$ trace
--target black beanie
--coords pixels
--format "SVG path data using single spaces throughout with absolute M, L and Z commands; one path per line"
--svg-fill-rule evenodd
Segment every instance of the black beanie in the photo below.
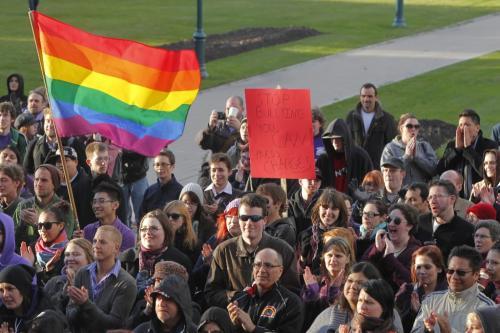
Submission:
M 35 274 L 35 270 L 31 267 L 21 264 L 5 267 L 0 273 L 0 283 L 8 283 L 13 285 L 19 290 L 22 295 L 27 296 L 31 295 L 32 283 L 33 278 Z

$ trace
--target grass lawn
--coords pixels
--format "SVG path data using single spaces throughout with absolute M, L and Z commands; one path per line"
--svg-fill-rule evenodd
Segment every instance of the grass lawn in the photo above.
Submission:
M 452 124 L 458 124 L 457 115 L 466 108 L 476 109 L 481 118 L 481 125 L 484 135 L 489 138 L 492 126 L 500 121 L 500 97 L 497 90 L 500 85 L 500 51 L 488 55 L 443 68 L 402 81 L 384 86 L 379 89 L 379 96 L 384 108 L 393 114 L 397 120 L 401 114 L 408 112 L 415 114 L 419 119 L 439 119 Z M 328 121 L 337 118 L 344 118 L 358 101 L 357 96 L 330 105 L 322 108 Z
M 396 29 L 391 27 L 394 14 L 394 0 L 213 0 L 204 1 L 205 29 L 207 33 L 220 33 L 246 27 L 265 27 L 306 26 L 322 31 L 322 35 L 298 41 L 257 50 L 207 63 L 210 77 L 202 83 L 205 88 L 232 81 L 311 59 L 401 36 L 432 29 L 486 14 L 500 11 L 500 0 L 417 0 L 405 1 L 405 16 L 408 28 Z M 39 11 L 91 32 L 116 37 L 132 39 L 155 45 L 191 38 L 194 28 L 196 16 L 196 1 L 160 0 L 93 0 L 79 1 L 41 0 Z M 0 24 L 0 40 L 2 47 L 2 55 L 0 59 L 0 79 L 13 72 L 21 72 L 25 77 L 27 90 L 41 84 L 40 74 L 27 15 L 27 1 L 9 1 L 9 6 L 3 6 Z

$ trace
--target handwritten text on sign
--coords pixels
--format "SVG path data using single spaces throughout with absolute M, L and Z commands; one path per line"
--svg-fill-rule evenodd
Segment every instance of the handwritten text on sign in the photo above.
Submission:
M 309 90 L 301 89 L 246 89 L 245 93 L 247 109 L 251 168 L 251 176 L 257 178 L 287 178 L 292 179 L 315 178 L 314 168 L 313 137 L 310 95 Z

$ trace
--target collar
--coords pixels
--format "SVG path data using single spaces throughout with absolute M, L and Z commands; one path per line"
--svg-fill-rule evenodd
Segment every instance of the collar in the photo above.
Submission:
M 106 276 L 113 275 L 116 277 L 118 277 L 118 275 L 121 269 L 121 263 L 119 259 L 117 258 L 115 262 L 115 264 L 111 270 L 112 271 L 107 272 Z M 89 265 L 86 268 L 89 272 L 97 275 L 97 262 L 94 262 Z
M 454 292 L 450 290 L 448 290 L 449 297 L 453 300 L 468 300 L 475 298 L 479 293 L 478 283 L 474 283 L 473 286 L 463 291 L 459 292 Z
M 76 174 L 71 178 L 70 183 L 70 184 L 74 182 L 73 181 L 79 176 L 79 171 L 77 170 Z M 59 185 L 66 187 L 67 187 L 67 186 L 66 182 L 61 182 L 61 184 Z
M 217 194 L 226 193 L 230 195 L 232 195 L 233 194 L 232 187 L 229 181 L 228 181 L 226 185 L 222 191 L 218 193 L 216 191 L 213 183 L 212 183 L 206 187 L 204 191 L 209 191 L 211 190 L 215 197 Z

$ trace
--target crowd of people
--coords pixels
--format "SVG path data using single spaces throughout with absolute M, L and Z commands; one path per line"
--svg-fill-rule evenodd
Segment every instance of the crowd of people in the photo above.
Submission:
M 315 160 L 315 178 L 287 180 L 286 191 L 277 179 L 251 177 L 250 142 L 243 98 L 235 95 L 227 99 L 224 113 L 213 112 L 196 139 L 201 148 L 210 152 L 207 161 L 201 165 L 198 183 L 181 184 L 174 175 L 177 155 L 166 147 L 151 161 L 158 180 L 148 185 L 149 159 L 135 152 L 123 150 L 99 134 L 58 140 L 44 89 L 38 88 L 25 95 L 22 75 L 12 74 L 7 79 L 8 94 L 0 99 L 0 333 L 37 332 L 198 332 L 202 333 L 271 332 L 392 332 L 478 332 L 500 333 L 500 291 L 500 160 L 499 143 L 500 124 L 494 127 L 491 140 L 483 137 L 479 113 L 469 108 L 458 114 L 455 138 L 448 143 L 441 157 L 419 133 L 422 128 L 416 115 L 402 114 L 397 122 L 382 106 L 373 83 L 361 86 L 359 102 L 345 119 L 334 119 L 327 125 L 320 108 L 311 108 Z M 70 187 L 76 200 L 69 201 Z

